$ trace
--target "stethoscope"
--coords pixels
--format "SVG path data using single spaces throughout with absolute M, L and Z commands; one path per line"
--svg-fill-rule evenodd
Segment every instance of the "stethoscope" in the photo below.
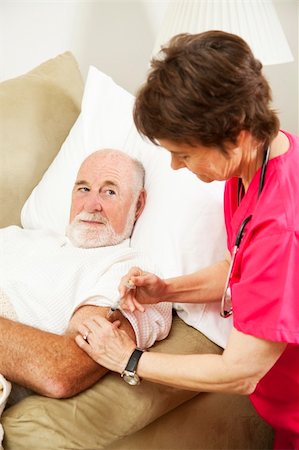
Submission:
M 232 276 L 236 255 L 240 246 L 244 233 L 247 224 L 252 218 L 251 214 L 244 219 L 239 228 L 234 245 L 231 256 L 231 260 L 225 284 L 223 295 L 221 300 L 221 304 L 220 315 L 224 318 L 228 318 L 232 313 L 231 291 L 229 286 Z M 261 169 L 258 192 L 258 199 L 264 187 L 265 179 L 265 175 L 270 153 L 270 147 L 268 147 L 264 154 L 263 161 Z M 238 182 L 238 195 L 237 202 L 239 206 L 243 193 L 243 186 L 242 181 L 239 177 Z

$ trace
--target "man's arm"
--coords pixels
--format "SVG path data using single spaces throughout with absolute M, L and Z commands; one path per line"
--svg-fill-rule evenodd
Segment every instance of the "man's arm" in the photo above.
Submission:
M 78 393 L 92 385 L 108 371 L 97 364 L 76 345 L 74 337 L 77 333 L 79 323 L 91 317 L 100 316 L 105 317 L 108 309 L 95 306 L 83 306 L 77 310 L 71 320 L 66 334 L 62 336 L 43 331 L 0 317 L 0 371 L 7 379 L 31 389 L 36 392 L 49 397 L 62 398 L 69 397 Z M 123 317 L 117 310 L 110 319 L 114 320 L 120 320 L 122 329 L 135 341 L 135 334 L 128 320 Z

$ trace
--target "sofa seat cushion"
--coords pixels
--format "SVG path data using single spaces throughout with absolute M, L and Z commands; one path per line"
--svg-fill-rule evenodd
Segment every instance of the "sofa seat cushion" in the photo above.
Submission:
M 273 430 L 257 414 L 247 396 L 217 393 L 200 393 L 179 407 L 172 410 L 144 428 L 133 434 L 108 446 L 105 450 L 212 450 L 245 449 L 264 450 L 273 448 Z
M 132 434 L 179 405 L 194 397 L 198 393 L 143 381 L 139 386 L 130 386 L 123 382 L 119 375 L 110 373 L 91 388 L 70 399 L 63 400 L 51 399 L 36 395 L 27 398 L 6 410 L 3 416 L 3 424 L 5 432 L 4 446 L 6 450 L 13 450 L 74 449 L 102 449 L 124 437 Z M 167 339 L 156 344 L 150 351 L 158 351 L 172 353 L 221 353 L 222 349 L 214 344 L 198 331 L 187 325 L 179 318 L 175 317 L 170 335 Z

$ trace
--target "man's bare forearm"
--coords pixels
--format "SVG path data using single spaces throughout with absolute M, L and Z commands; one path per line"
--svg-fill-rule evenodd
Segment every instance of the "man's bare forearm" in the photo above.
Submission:
M 0 364 L 0 372 L 8 379 L 43 395 L 58 398 L 69 397 L 78 393 L 89 387 L 106 374 L 107 370 L 96 363 L 75 344 L 74 337 L 77 333 L 76 326 L 82 317 L 87 317 L 97 312 L 101 308 L 93 307 L 83 307 L 75 314 L 70 324 L 68 332 L 64 335 L 58 335 L 47 332 L 0 317 L 0 349 L 1 353 Z M 132 336 L 133 332 L 129 323 L 119 313 L 115 313 L 113 319 L 122 319 L 122 327 Z
M 1 353 L 0 364 L 0 372 L 8 379 L 44 395 L 54 397 L 65 397 L 73 395 L 90 386 L 106 373 L 106 370 L 95 363 L 80 351 L 75 343 L 72 335 L 65 335 L 61 336 L 46 332 L 2 318 L 0 318 L 0 349 Z

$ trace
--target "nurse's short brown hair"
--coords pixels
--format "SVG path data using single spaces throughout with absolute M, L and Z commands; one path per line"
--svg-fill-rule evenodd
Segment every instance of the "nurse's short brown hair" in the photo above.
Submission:
M 134 120 L 139 132 L 155 143 L 161 139 L 193 145 L 215 146 L 225 150 L 227 142 L 235 144 L 240 131 L 248 130 L 256 140 L 264 145 L 268 145 L 277 133 L 279 128 L 279 120 L 270 106 L 271 92 L 268 82 L 262 73 L 262 64 L 256 59 L 246 42 L 238 36 L 220 31 L 208 31 L 198 34 L 181 34 L 173 37 L 151 62 L 151 68 L 146 81 L 137 94 L 134 109 Z

